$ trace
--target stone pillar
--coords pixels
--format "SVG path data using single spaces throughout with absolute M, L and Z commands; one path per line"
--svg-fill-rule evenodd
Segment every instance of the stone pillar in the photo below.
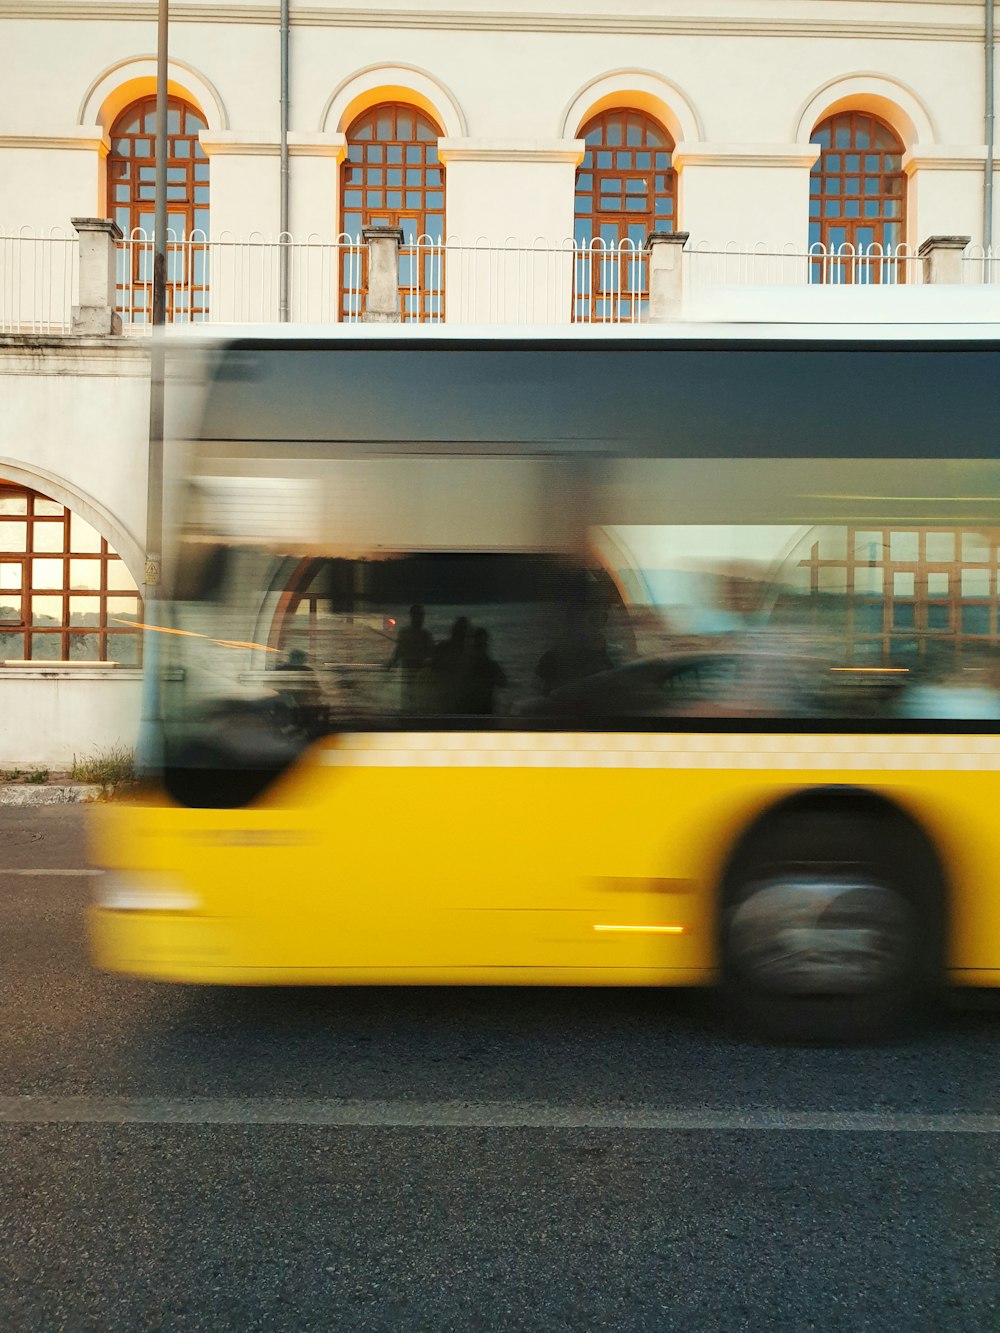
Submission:
M 368 226 L 363 229 L 363 238 L 368 247 L 368 286 L 366 303 L 361 322 L 380 323 L 401 323 L 399 291 L 399 249 L 403 242 L 403 229 L 385 226 Z
M 72 332 L 76 334 L 95 335 L 120 334 L 122 326 L 121 317 L 115 312 L 116 296 L 116 243 L 122 239 L 122 232 L 114 221 L 109 219 L 73 217 L 71 222 L 79 237 L 79 292 L 80 304 L 72 309 Z
M 683 250 L 689 239 L 689 232 L 656 232 L 648 234 L 644 248 L 649 252 L 649 322 L 656 323 L 668 322 L 681 318 L 683 305 L 684 271 Z
M 963 255 L 972 238 L 967 235 L 931 235 L 920 244 L 918 254 L 923 263 L 923 280 L 925 284 L 959 284 L 963 283 L 962 261 Z

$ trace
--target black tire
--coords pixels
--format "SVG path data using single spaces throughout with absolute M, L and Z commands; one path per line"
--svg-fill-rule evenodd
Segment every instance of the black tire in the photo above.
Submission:
M 896 1035 L 925 1012 L 943 973 L 944 889 L 939 863 L 928 838 L 899 813 L 849 801 L 841 805 L 776 813 L 762 821 L 738 846 L 723 882 L 719 918 L 722 995 L 739 1027 L 765 1039 L 801 1043 L 840 1044 L 882 1041 Z

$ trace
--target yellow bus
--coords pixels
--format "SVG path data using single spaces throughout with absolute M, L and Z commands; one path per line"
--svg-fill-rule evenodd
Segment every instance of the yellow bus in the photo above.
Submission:
M 201 409 L 177 463 L 175 547 L 150 636 L 150 712 L 162 738 L 157 770 L 134 801 L 100 809 L 94 839 L 101 875 L 89 927 L 95 964 L 131 976 L 191 983 L 290 984 L 717 985 L 738 1019 L 780 1039 L 851 1040 L 882 1036 L 919 1011 L 940 984 L 1000 985 L 1000 330 L 996 327 L 742 327 L 474 331 L 345 327 L 318 338 L 294 330 L 241 337 L 212 347 Z

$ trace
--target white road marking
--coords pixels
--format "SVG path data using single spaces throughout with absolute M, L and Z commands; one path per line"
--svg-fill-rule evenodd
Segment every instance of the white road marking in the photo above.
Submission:
M 528 1103 L 318 1099 L 154 1098 L 22 1095 L 0 1097 L 0 1124 L 110 1124 L 358 1127 L 363 1128 L 498 1128 L 567 1130 L 833 1132 L 908 1134 L 1000 1134 L 1000 1115 L 974 1112 L 731 1110 L 699 1110 L 545 1105 Z
M 88 877 L 95 876 L 105 873 L 100 869 L 11 869 L 0 866 L 0 878 L 7 876 L 48 877 Z

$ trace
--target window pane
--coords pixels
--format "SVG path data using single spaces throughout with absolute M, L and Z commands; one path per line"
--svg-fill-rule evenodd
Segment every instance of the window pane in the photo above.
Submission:
M 989 608 L 984 605 L 963 605 L 961 609 L 961 623 L 962 633 L 977 636 L 987 635 L 990 631 L 989 620 Z
M 138 666 L 140 662 L 140 654 L 141 640 L 138 635 L 130 633 L 109 633 L 107 639 L 107 660 L 117 662 L 125 666 Z
M 963 569 L 961 573 L 961 594 L 963 598 L 972 597 L 988 597 L 990 590 L 990 571 L 986 569 L 974 569 Z
M 51 633 L 32 633 L 31 661 L 48 661 L 61 660 L 61 636 L 59 632 Z
M 110 591 L 127 591 L 136 590 L 137 586 L 124 563 L 120 558 L 115 557 L 108 560 L 107 567 L 107 584 Z
M 101 549 L 101 541 L 100 534 L 75 512 L 72 512 L 70 522 L 70 531 L 71 551 L 81 553 L 99 553 Z
M 931 562 L 949 562 L 955 559 L 955 534 L 950 532 L 939 532 L 929 531 L 925 537 L 926 559 Z
M 65 544 L 65 527 L 62 522 L 46 521 L 36 521 L 33 525 L 33 547 L 36 552 L 60 552 L 64 550 Z
M 57 596 L 36 596 L 31 597 L 32 614 L 31 618 L 33 626 L 58 626 L 62 624 L 63 608 L 62 598 Z
M 61 590 L 63 585 L 63 560 L 35 559 L 31 561 L 32 567 L 32 584 L 37 589 L 56 589 Z
M 983 534 L 975 532 L 967 532 L 962 534 L 962 560 L 968 562 L 988 562 L 990 558 L 990 542 Z
M 893 532 L 890 537 L 890 557 L 892 561 L 914 562 L 918 559 L 919 551 L 919 535 L 915 532 Z
M 107 617 L 109 625 L 120 624 L 124 621 L 134 623 L 140 619 L 138 597 L 108 597 L 107 602 Z
M 75 559 L 69 561 L 69 588 L 74 589 L 90 589 L 97 590 L 100 586 L 101 561 L 97 559 L 84 560 L 80 559 Z
M 96 596 L 70 596 L 69 601 L 69 622 L 71 626 L 97 626 L 100 622 L 100 598 Z
M 27 526 L 24 522 L 5 520 L 0 519 L 0 551 L 16 552 L 15 551 L 26 551 L 27 541 Z
M 69 635 L 69 659 L 76 661 L 100 661 L 99 642 L 99 636 L 95 633 L 73 634 Z
M 893 577 L 893 592 L 895 597 L 913 597 L 915 590 L 915 575 L 911 572 L 896 572 Z

